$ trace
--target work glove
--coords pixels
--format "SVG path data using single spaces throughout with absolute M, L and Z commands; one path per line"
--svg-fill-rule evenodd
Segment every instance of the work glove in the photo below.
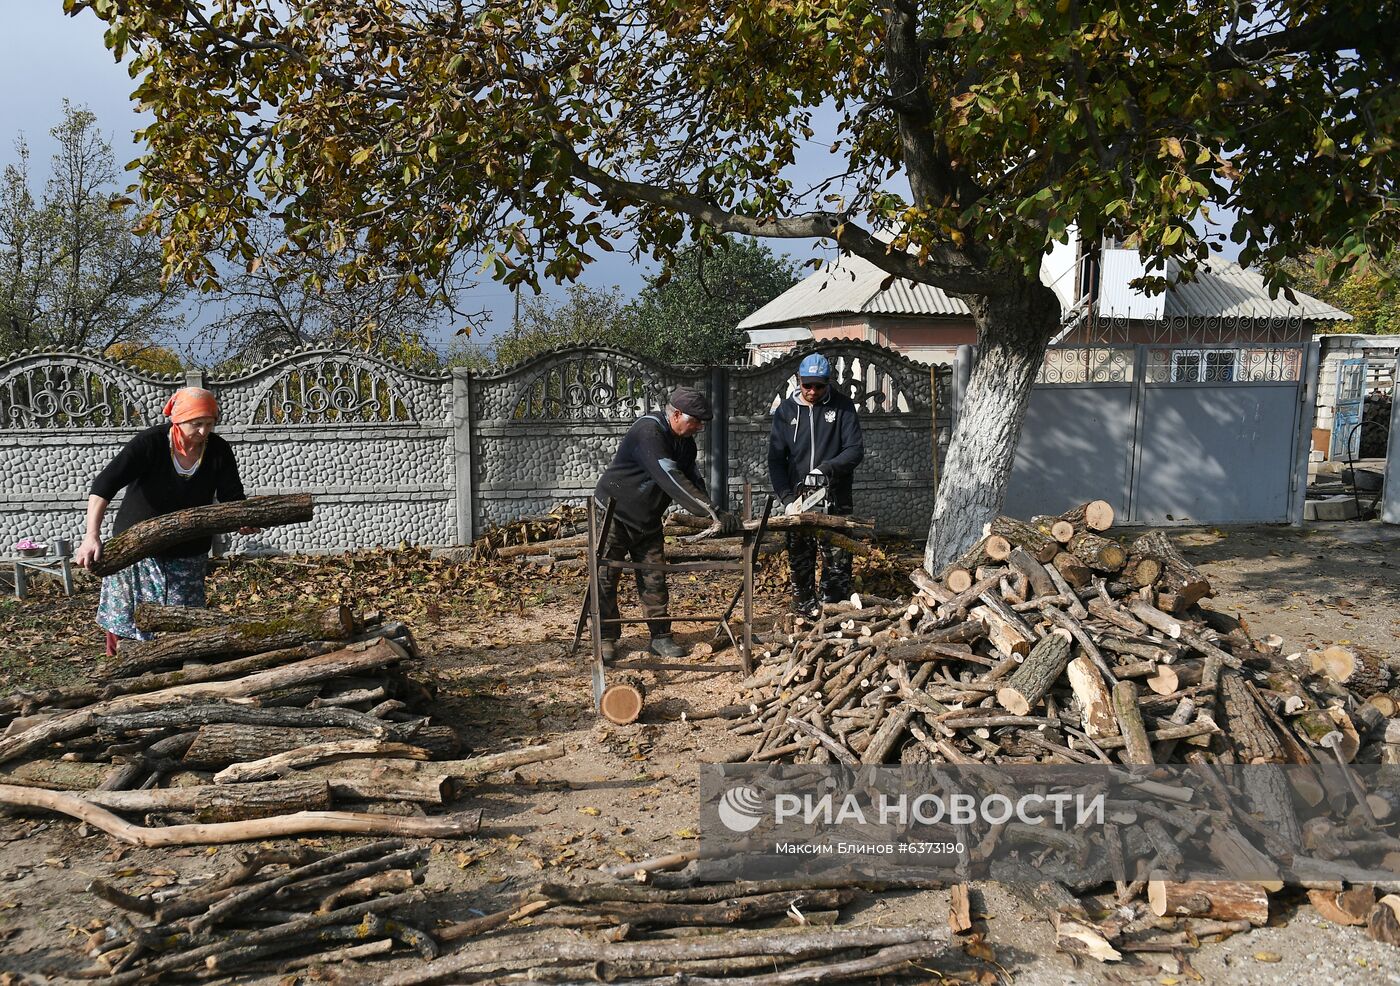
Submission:
M 829 477 L 819 469 L 814 468 L 804 477 L 802 485 L 806 488 L 813 490 L 823 488 L 828 486 L 830 482 Z
M 743 523 L 739 516 L 729 511 L 722 511 L 716 514 L 715 519 L 719 526 L 719 535 L 728 536 L 737 534 L 743 529 Z

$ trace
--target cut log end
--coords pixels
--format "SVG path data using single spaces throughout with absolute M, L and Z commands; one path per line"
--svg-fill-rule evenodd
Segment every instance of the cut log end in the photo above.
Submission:
M 970 589 L 973 584 L 973 576 L 971 572 L 961 568 L 953 568 L 945 574 L 945 586 L 954 593 L 961 593 Z
M 1264 926 L 1268 919 L 1268 892 L 1259 884 L 1235 881 L 1194 881 L 1181 883 L 1162 880 L 1149 880 L 1148 885 L 1148 901 L 1152 913 L 1160 917 L 1171 916 L 1207 917 L 1218 920 L 1246 920 L 1256 927 Z
M 643 709 L 645 696 L 641 686 L 632 682 L 619 682 L 608 686 L 604 691 L 600 703 L 600 713 L 611 722 L 618 725 L 627 725 L 636 721 L 640 716 Z

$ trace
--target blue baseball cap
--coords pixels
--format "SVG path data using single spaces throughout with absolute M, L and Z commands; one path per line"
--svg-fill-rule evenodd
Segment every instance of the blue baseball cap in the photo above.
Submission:
M 831 367 L 827 358 L 817 352 L 803 358 L 799 366 L 797 376 L 801 379 L 817 379 L 828 380 L 831 375 Z

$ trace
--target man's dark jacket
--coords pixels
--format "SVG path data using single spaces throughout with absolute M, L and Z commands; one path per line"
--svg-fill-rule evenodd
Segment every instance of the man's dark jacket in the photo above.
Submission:
M 692 514 L 702 517 L 712 516 L 713 509 L 704 491 L 704 484 L 697 467 L 697 447 L 694 439 L 677 435 L 671 430 L 664 411 L 639 417 L 626 434 L 613 461 L 601 477 L 595 491 L 595 500 L 605 504 L 609 496 L 616 501 L 615 518 L 635 532 L 643 533 L 661 529 L 664 512 L 673 501 Z
M 849 397 L 830 386 L 821 399 L 813 405 L 806 404 L 799 391 L 780 403 L 773 413 L 768 456 L 769 474 L 774 493 L 785 503 L 796 497 L 804 477 L 813 469 L 819 469 L 830 479 L 829 510 L 848 513 L 852 508 L 852 479 L 854 470 L 864 457 L 863 438 L 856 407 Z

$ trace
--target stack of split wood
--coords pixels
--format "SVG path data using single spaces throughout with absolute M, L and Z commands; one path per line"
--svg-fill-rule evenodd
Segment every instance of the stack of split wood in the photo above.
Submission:
M 454 729 L 431 718 L 432 689 L 407 672 L 417 649 L 407 626 L 389 623 L 366 629 L 346 606 L 241 620 L 209 610 L 141 606 L 136 621 L 155 638 L 123 647 L 92 684 L 16 693 L 0 701 L 0 804 L 63 812 L 130 843 L 145 845 L 228 842 L 312 832 L 345 832 L 450 837 L 476 832 L 480 812 L 447 813 L 459 789 L 491 771 L 562 756 L 562 748 L 546 746 L 460 760 L 461 742 Z M 122 816 L 154 816 L 166 824 L 146 828 Z
M 1354 872 L 1325 863 L 1336 840 L 1400 874 L 1400 843 L 1383 830 L 1400 816 L 1397 791 L 1336 788 L 1338 776 L 1315 768 L 1343 763 L 1400 763 L 1400 720 L 1395 720 L 1395 669 L 1371 654 L 1342 646 L 1281 659 L 1279 638 L 1256 639 L 1241 621 L 1201 604 L 1213 594 L 1210 583 L 1161 532 L 1138 533 L 1121 541 L 1107 535 L 1113 510 L 1100 500 L 1057 517 L 997 518 L 974 548 L 934 579 L 920 569 L 911 575 L 917 589 L 908 603 L 843 605 L 771 642 L 730 707 L 738 733 L 754 737 L 749 760 L 780 762 L 1004 764 L 1280 764 L 1313 768 L 1288 772 L 1302 802 L 1334 813 L 1299 831 L 1286 785 L 1252 791 L 1254 814 L 1280 826 L 1284 841 L 1320 858 L 1309 860 L 1310 885 L 1338 889 Z M 1203 820 L 1193 809 L 1167 815 L 1158 845 L 1137 847 L 1159 863 L 1171 862 L 1172 825 Z M 1072 854 L 1109 861 L 1119 848 L 1075 843 Z M 1157 834 L 1158 820 L 1123 832 L 1125 840 Z M 1140 881 L 1127 880 L 1118 887 L 1124 900 L 1144 891 Z M 1157 890 L 1157 905 L 1173 913 L 1171 888 Z
M 415 888 L 424 880 L 428 850 L 386 839 L 330 855 L 302 846 L 240 853 L 235 865 L 191 887 L 171 887 L 142 896 L 131 895 L 102 880 L 92 881 L 87 890 L 121 910 L 90 937 L 88 950 L 98 963 L 90 972 L 112 986 L 164 978 L 173 981 L 236 974 L 287 973 L 310 967 L 387 954 L 401 946 L 431 960 L 439 954 L 436 940 L 424 930 L 423 893 Z

